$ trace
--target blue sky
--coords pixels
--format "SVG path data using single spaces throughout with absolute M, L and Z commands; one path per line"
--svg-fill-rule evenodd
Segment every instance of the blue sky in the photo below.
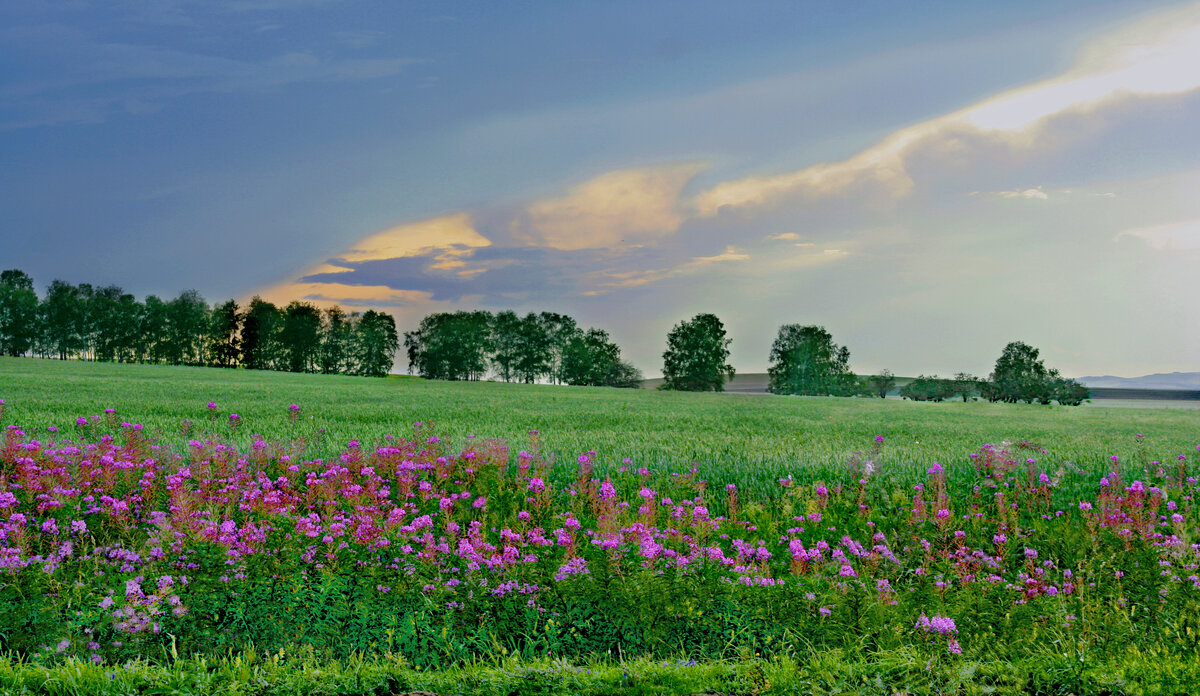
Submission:
M 193 287 L 211 301 L 262 296 L 390 310 L 406 330 L 428 312 L 470 308 L 561 311 L 608 330 L 648 376 L 658 372 L 667 330 L 699 311 L 719 314 L 730 331 L 735 366 L 761 372 L 780 323 L 822 324 L 849 350 L 859 372 L 986 373 L 1007 341 L 1026 340 L 1068 376 L 1200 369 L 1200 196 L 1200 6 L 1192 2 L 470 3 L 268 0 L 4 3 L 0 12 L 0 266 L 24 268 L 44 288 L 54 277 L 169 297 Z

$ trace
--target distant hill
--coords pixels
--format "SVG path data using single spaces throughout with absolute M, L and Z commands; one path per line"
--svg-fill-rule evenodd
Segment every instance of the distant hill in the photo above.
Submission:
M 1200 372 L 1174 372 L 1172 373 L 1160 373 L 1130 378 L 1106 375 L 1102 376 L 1089 376 L 1077 378 L 1079 382 L 1091 388 L 1144 389 L 1167 390 L 1200 390 Z

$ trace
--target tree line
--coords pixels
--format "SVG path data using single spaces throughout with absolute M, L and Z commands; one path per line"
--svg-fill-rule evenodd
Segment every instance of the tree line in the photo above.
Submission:
M 643 376 L 633 365 L 621 358 L 620 349 L 604 330 L 594 328 L 582 329 L 571 316 L 551 312 L 529 313 L 523 316 L 507 310 L 493 313 L 486 311 L 463 311 L 436 313 L 424 317 L 416 329 L 403 334 L 410 372 L 432 379 L 479 380 L 491 374 L 506 382 L 536 383 L 541 381 L 579 386 L 639 387 Z
M 768 391 L 777 394 L 827 396 L 885 396 L 896 387 L 897 379 L 887 369 L 876 375 L 859 376 L 849 368 L 849 348 L 835 344 L 831 334 L 820 326 L 787 324 L 781 326 L 769 354 Z M 978 397 L 992 401 L 1079 405 L 1090 396 L 1088 389 L 1075 380 L 1062 377 L 1057 370 L 1044 367 L 1038 349 L 1017 340 L 1006 345 L 987 379 L 960 372 L 950 379 L 921 375 L 899 389 L 899 396 L 920 401 L 941 401 L 958 395 L 965 401 Z M 660 390 L 723 391 L 725 382 L 736 374 L 727 362 L 730 342 L 720 318 L 710 314 L 698 314 L 690 320 L 678 323 L 667 336 L 667 350 L 663 353 L 664 377 Z
M 0 272 L 0 354 L 97 360 L 381 376 L 388 374 L 401 343 L 392 315 L 374 311 L 347 313 L 337 306 L 322 309 L 298 299 L 281 308 L 256 296 L 243 309 L 233 300 L 210 306 L 194 289 L 168 301 L 150 294 L 141 302 L 115 285 L 97 287 L 54 280 L 39 299 L 31 277 L 16 268 Z M 430 379 L 479 380 L 491 375 L 504 381 L 638 388 L 643 378 L 603 329 L 580 327 L 574 317 L 552 312 L 518 314 L 512 311 L 459 311 L 427 314 L 416 329 L 402 334 L 410 372 Z M 897 379 L 887 369 L 876 375 L 857 375 L 849 368 L 850 351 L 821 326 L 786 324 L 780 327 L 769 354 L 768 391 L 774 394 L 883 397 L 896 388 Z M 1007 344 L 987 379 L 960 372 L 951 379 L 921 375 L 898 389 L 901 397 L 921 401 L 982 398 L 993 401 L 1078 405 L 1090 396 L 1086 387 L 1044 366 L 1037 349 L 1018 341 Z M 660 390 L 721 391 L 736 372 L 728 362 L 730 341 L 721 320 L 713 314 L 698 314 L 668 332 Z
M 210 306 L 195 290 L 187 290 L 169 301 L 150 294 L 140 301 L 116 285 L 97 287 L 54 280 L 39 299 L 31 276 L 15 268 L 0 272 L 0 354 L 17 357 L 26 355 L 117 362 L 132 362 L 381 376 L 389 373 L 400 342 L 392 315 L 374 311 L 348 313 L 336 306 L 322 310 L 309 303 L 295 300 L 281 308 L 256 296 L 243 308 L 232 300 Z

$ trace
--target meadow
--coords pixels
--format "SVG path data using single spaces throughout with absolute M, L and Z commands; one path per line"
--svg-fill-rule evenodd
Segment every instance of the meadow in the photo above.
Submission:
M 304 375 L 0 358 L 0 422 L 7 438 L 0 459 L 0 649 L 0 693 L 287 693 L 395 693 L 416 688 L 455 693 L 1186 693 L 1200 678 L 1200 546 L 1193 498 L 1200 470 L 1200 413 L 1180 411 L 729 395 Z

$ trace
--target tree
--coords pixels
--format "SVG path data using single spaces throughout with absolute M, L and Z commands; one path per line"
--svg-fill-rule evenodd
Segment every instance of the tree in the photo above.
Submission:
M 92 353 L 94 358 L 101 361 L 118 361 L 126 351 L 127 346 L 133 342 L 132 334 L 136 329 L 136 323 L 131 322 L 126 313 L 135 301 L 118 286 L 112 285 L 96 289 L 86 304 L 86 311 L 89 316 L 88 324 L 90 328 Z
M 1076 380 L 1058 377 L 1051 382 L 1049 391 L 1053 399 L 1061 405 L 1068 406 L 1078 406 L 1090 397 L 1090 390 Z
M 423 318 L 417 329 L 404 333 L 404 343 L 407 353 L 410 371 L 430 379 L 477 380 L 485 376 L 493 347 L 490 327 L 491 315 L 483 311 L 458 311 L 453 313 L 434 313 Z
M 1001 355 L 997 360 L 990 378 L 993 385 L 992 395 L 998 400 L 1014 403 L 1021 401 L 1032 403 L 1045 397 L 1048 392 L 1049 373 L 1040 358 L 1038 349 L 1016 340 L 1005 346 Z
M 390 314 L 369 310 L 358 318 L 352 340 L 354 364 L 354 372 L 359 375 L 384 377 L 390 372 L 400 343 L 394 319 Z
M 666 390 L 705 391 L 723 391 L 725 380 L 734 378 L 735 370 L 727 362 L 731 340 L 727 338 L 723 324 L 714 314 L 698 314 L 690 320 L 677 324 L 667 336 L 668 348 L 663 354 L 664 366 L 664 380 L 659 388 Z
M 551 373 L 554 356 L 552 326 L 543 320 L 543 315 L 530 313 L 521 319 L 516 356 L 515 374 L 517 379 L 528 384 L 536 382 L 540 377 Z
M 204 299 L 194 290 L 185 290 L 167 305 L 167 336 L 170 342 L 165 352 L 168 363 L 175 364 L 198 365 L 203 363 L 209 320 L 210 310 Z
M 33 287 L 33 279 L 18 268 L 0 272 L 0 354 L 16 357 L 24 355 L 33 349 L 38 333 L 38 299 Z
M 78 287 L 57 279 L 49 285 L 46 296 L 39 305 L 39 318 L 46 347 L 45 352 L 56 354 L 59 359 L 65 359 L 76 356 L 85 346 L 83 331 L 83 305 Z
M 547 364 L 548 362 L 547 374 L 553 383 L 562 383 L 562 358 L 568 342 L 580 331 L 576 322 L 572 317 L 558 313 L 542 312 L 538 316 L 548 338 Z
M 497 312 L 490 322 L 491 340 L 494 349 L 491 359 L 493 367 L 498 375 L 506 382 L 511 382 L 519 357 L 522 322 L 516 313 L 510 310 Z
M 324 315 L 320 363 L 322 372 L 326 374 L 334 374 L 349 371 L 351 343 L 354 331 L 356 319 L 352 321 L 339 306 L 335 305 L 325 310 Z
M 273 369 L 278 365 L 279 346 L 278 335 L 282 325 L 282 318 L 279 310 L 274 304 L 264 300 L 258 296 L 253 296 L 242 320 L 241 340 L 244 366 L 251 369 Z
M 294 300 L 284 309 L 280 338 L 286 369 L 292 372 L 315 372 L 320 357 L 322 324 L 320 310 L 310 303 Z
M 831 336 L 822 326 L 782 325 L 770 352 L 769 379 L 768 391 L 778 394 L 823 395 L 851 395 L 855 392 L 856 378 L 849 368 L 849 350 L 834 343 Z
M 868 387 L 871 394 L 879 396 L 881 398 L 886 398 L 887 393 L 895 387 L 896 383 L 895 377 L 891 371 L 884 369 L 878 375 L 870 376 L 867 381 Z
M 572 386 L 604 386 L 620 359 L 620 348 L 611 342 L 606 331 L 594 328 L 578 334 L 569 341 L 563 355 L 562 375 L 563 381 Z
M 960 395 L 964 402 L 969 401 L 976 395 L 981 392 L 981 380 L 973 375 L 964 372 L 960 372 L 955 374 L 954 378 L 955 394 Z
M 135 345 L 135 352 L 138 360 L 155 363 L 165 361 L 169 346 L 168 327 L 169 321 L 167 304 L 160 298 L 154 295 L 147 295 L 139 313 L 137 339 Z
M 212 308 L 209 321 L 208 362 L 212 366 L 231 368 L 237 365 L 241 356 L 241 343 L 240 334 L 242 317 L 237 304 L 233 299 Z
M 633 364 L 623 360 L 618 360 L 611 368 L 605 382 L 607 386 L 619 388 L 628 388 L 639 389 L 643 380 L 643 376 L 640 370 L 636 368 Z
M 928 401 L 941 402 L 957 393 L 956 381 L 937 377 L 936 375 L 929 376 L 921 375 L 900 389 L 899 393 L 902 398 L 918 401 Z

